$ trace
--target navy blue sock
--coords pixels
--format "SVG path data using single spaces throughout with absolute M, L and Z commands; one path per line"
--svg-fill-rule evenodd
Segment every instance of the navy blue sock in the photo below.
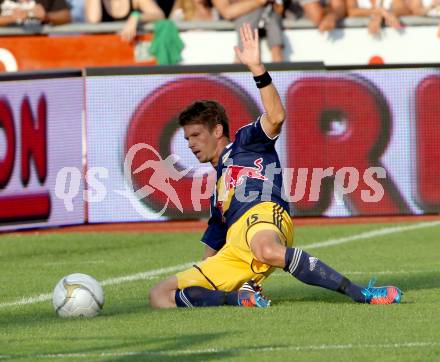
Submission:
M 238 291 L 228 292 L 215 290 L 211 290 L 201 287 L 193 286 L 195 287 L 190 287 L 180 290 L 176 290 L 175 299 L 177 307 L 209 307 L 225 305 L 231 305 L 238 306 Z
M 287 248 L 285 256 L 285 265 L 284 270 L 306 284 L 318 286 L 339 292 L 348 296 L 355 301 L 360 302 L 364 302 L 365 298 L 361 291 L 364 288 L 353 283 L 348 279 L 321 261 L 317 258 L 311 256 L 303 250 L 296 248 Z

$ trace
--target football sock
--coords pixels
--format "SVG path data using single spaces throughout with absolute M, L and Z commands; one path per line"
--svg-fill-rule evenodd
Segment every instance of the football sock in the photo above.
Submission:
M 311 256 L 303 250 L 296 248 L 287 248 L 285 256 L 285 264 L 284 271 L 288 272 L 301 281 L 307 284 L 321 287 L 339 292 L 348 296 L 355 301 L 360 302 L 364 302 L 365 298 L 361 291 L 364 288 L 353 283 L 348 279 L 315 257 Z
M 176 290 L 175 296 L 175 300 L 177 307 L 209 307 L 225 305 L 231 305 L 238 306 L 238 291 L 226 292 L 214 290 L 210 290 L 202 287 L 194 286 L 195 287 L 190 287 L 180 290 Z

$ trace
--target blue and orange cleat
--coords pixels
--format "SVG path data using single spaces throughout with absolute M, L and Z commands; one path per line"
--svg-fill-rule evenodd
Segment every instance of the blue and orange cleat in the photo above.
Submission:
M 365 297 L 365 303 L 372 304 L 393 304 L 401 302 L 402 291 L 398 288 L 394 286 L 373 287 L 376 281 L 376 278 L 372 278 L 369 282 L 367 287 L 362 290 L 362 293 Z
M 242 287 L 238 290 L 238 305 L 244 307 L 251 307 L 266 308 L 270 306 L 271 301 L 267 298 L 261 294 L 261 287 L 252 281 L 244 283 Z

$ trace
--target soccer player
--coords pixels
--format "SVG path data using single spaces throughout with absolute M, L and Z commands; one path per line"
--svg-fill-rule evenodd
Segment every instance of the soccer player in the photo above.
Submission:
M 230 143 L 228 121 L 224 108 L 216 102 L 203 100 L 194 102 L 179 115 L 179 124 L 184 128 L 184 135 L 192 152 L 201 163 L 209 162 L 217 169 L 217 183 L 211 202 L 211 217 L 202 240 L 206 245 L 205 258 L 202 262 L 159 283 L 151 289 L 149 296 L 151 306 L 155 308 L 194 307 L 228 305 L 254 307 L 267 307 L 271 302 L 261 294 L 259 285 L 276 268 L 280 268 L 306 284 L 315 285 L 345 294 L 356 302 L 375 304 L 400 303 L 401 291 L 394 286 L 374 287 L 371 282 L 367 287 L 357 285 L 315 257 L 300 249 L 293 247 L 293 227 L 288 204 L 282 197 L 282 175 L 272 171 L 281 168 L 275 145 L 285 117 L 285 111 L 278 93 L 260 59 L 258 32 L 247 23 L 240 28 L 243 49 L 235 48 L 237 57 L 248 67 L 255 79 L 265 111 L 256 121 L 243 127 L 236 133 L 234 142 Z

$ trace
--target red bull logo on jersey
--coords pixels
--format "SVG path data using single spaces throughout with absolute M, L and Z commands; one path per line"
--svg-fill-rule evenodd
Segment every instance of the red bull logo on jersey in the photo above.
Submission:
M 262 167 L 263 158 L 259 158 L 253 162 L 256 167 L 236 165 L 232 165 L 228 166 L 226 170 L 224 179 L 225 185 L 225 189 L 228 190 L 235 188 L 241 185 L 245 178 L 250 178 L 262 180 L 268 180 L 268 178 L 262 174 L 263 165 Z

